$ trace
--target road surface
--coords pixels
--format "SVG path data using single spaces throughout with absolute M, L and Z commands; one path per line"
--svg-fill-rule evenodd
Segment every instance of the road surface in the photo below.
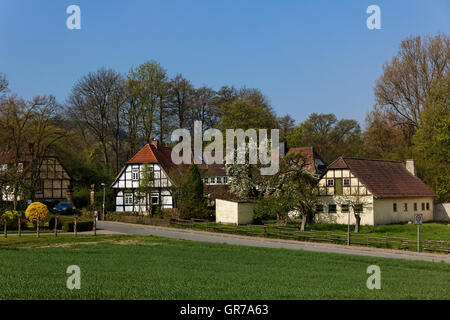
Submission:
M 420 253 L 409 251 L 353 246 L 340 245 L 325 243 L 304 242 L 291 240 L 274 239 L 208 232 L 202 231 L 145 225 L 105 221 L 98 221 L 98 228 L 106 232 L 139 235 L 150 235 L 171 238 L 204 242 L 224 243 L 234 245 L 274 248 L 281 248 L 299 250 L 345 254 L 370 256 L 375 257 L 404 259 L 411 260 L 417 260 L 450 263 L 450 255 L 446 254 Z

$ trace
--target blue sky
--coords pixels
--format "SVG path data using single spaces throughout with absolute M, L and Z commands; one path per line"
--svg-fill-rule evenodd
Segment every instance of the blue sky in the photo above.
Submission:
M 180 72 L 197 86 L 206 85 L 218 90 L 223 84 L 259 88 L 267 96 L 278 115 L 290 114 L 300 123 L 312 112 L 334 113 L 339 117 L 356 119 L 363 124 L 365 116 L 374 104 L 373 87 L 382 70 L 382 65 L 396 54 L 401 40 L 410 35 L 435 34 L 439 31 L 450 34 L 450 0 L 343 1 L 237 0 L 176 0 L 157 1 L 91 0 L 87 1 L 45 0 L 0 0 L 0 71 L 7 75 L 12 90 L 27 98 L 37 94 L 54 94 L 60 102 L 64 102 L 75 82 L 84 75 L 101 67 L 107 67 L 125 73 L 132 67 L 151 59 L 159 61 L 171 77 Z M 81 30 L 67 30 L 66 25 L 66 9 L 71 3 L 81 7 Z M 373 3 L 381 7 L 381 30 L 369 30 L 366 26 L 366 8 Z

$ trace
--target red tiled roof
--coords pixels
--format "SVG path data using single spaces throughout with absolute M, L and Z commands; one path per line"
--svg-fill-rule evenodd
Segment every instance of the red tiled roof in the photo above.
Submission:
M 358 178 L 376 198 L 392 198 L 415 197 L 436 197 L 435 193 L 422 181 L 407 170 L 405 166 L 402 162 L 394 161 L 347 158 L 340 157 L 329 165 L 328 169 L 348 168 L 354 176 Z
M 305 160 L 305 164 L 307 168 L 310 173 L 321 173 L 325 169 L 321 170 L 321 169 L 316 167 L 315 159 L 317 158 L 320 159 L 326 166 L 326 162 L 314 151 L 313 147 L 297 147 L 293 148 L 290 148 L 287 154 L 294 154 L 296 153 L 301 155 Z
M 156 144 L 147 144 L 132 157 L 127 163 L 159 163 L 166 173 L 176 168 L 176 165 L 172 162 L 171 157 L 171 152 L 172 150 L 168 147 Z

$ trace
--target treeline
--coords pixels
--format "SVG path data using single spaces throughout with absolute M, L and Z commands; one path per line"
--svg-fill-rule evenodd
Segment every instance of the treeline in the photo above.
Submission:
M 1 94 L 0 121 L 2 133 L 1 141 L 2 145 L 13 142 L 17 147 L 28 142 L 37 143 L 33 132 L 42 127 L 25 125 L 38 118 L 47 124 L 46 129 L 39 135 L 41 144 L 59 155 L 74 178 L 76 186 L 88 187 L 91 183 L 110 182 L 121 167 L 145 143 L 155 138 L 164 143 L 170 143 L 171 132 L 176 128 L 185 128 L 192 131 L 195 120 L 203 121 L 203 129 L 216 128 L 223 130 L 230 128 L 280 128 L 280 139 L 287 142 L 288 147 L 311 146 L 329 163 L 340 156 L 398 160 L 403 161 L 408 158 L 416 158 L 419 174 L 439 195 L 439 200 L 450 201 L 450 188 L 449 81 L 450 41 L 448 35 L 438 34 L 433 37 L 411 37 L 402 41 L 398 54 L 383 66 L 383 73 L 375 85 L 375 106 L 367 115 L 364 131 L 355 119 L 339 119 L 333 114 L 311 114 L 308 119 L 298 123 L 289 115 L 280 116 L 276 114 L 268 100 L 260 90 L 243 87 L 224 86 L 217 90 L 204 86 L 196 87 L 180 74 L 171 78 L 163 67 L 153 60 L 132 68 L 125 74 L 103 68 L 88 74 L 75 83 L 66 102 L 58 105 L 52 96 L 41 97 L 37 100 L 27 101 L 9 93 L 6 78 L 1 76 L 0 86 Z M 44 106 L 50 107 L 50 112 L 45 112 Z M 31 120 L 28 112 L 35 113 Z M 22 136 L 24 129 L 30 132 Z

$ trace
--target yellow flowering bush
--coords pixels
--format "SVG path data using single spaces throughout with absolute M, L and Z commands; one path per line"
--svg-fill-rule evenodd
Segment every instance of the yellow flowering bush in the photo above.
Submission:
M 6 221 L 13 221 L 18 216 L 19 212 L 15 210 L 8 210 L 3 213 L 3 219 L 6 219 Z
M 43 204 L 39 202 L 32 202 L 27 208 L 25 213 L 25 217 L 31 222 L 35 223 L 37 220 L 38 214 L 40 217 L 40 223 L 44 223 L 50 220 L 50 213 L 46 205 Z

